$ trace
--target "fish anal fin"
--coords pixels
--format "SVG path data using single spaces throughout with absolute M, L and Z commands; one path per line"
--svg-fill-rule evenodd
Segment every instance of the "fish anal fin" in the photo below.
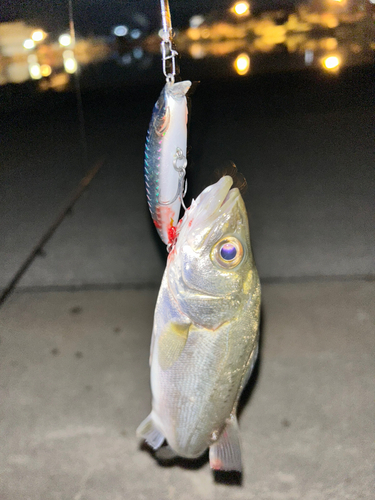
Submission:
M 136 431 L 136 435 L 139 437 L 144 438 L 147 443 L 156 451 L 163 443 L 165 439 L 163 435 L 155 426 L 152 417 L 152 413 L 150 413 L 146 419 L 140 424 Z
M 215 470 L 226 471 L 242 471 L 241 450 L 238 425 L 236 416 L 231 414 L 231 418 L 227 419 L 225 427 L 217 442 L 211 445 L 209 451 L 209 455 L 210 467 Z
M 190 324 L 181 324 L 171 321 L 165 325 L 164 329 L 159 338 L 158 343 L 158 360 L 162 370 L 166 370 L 174 364 L 180 356 L 185 346 L 189 332 Z

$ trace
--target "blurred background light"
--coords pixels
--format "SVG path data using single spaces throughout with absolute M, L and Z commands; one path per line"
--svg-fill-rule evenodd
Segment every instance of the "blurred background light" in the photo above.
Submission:
M 114 35 L 120 37 L 126 36 L 127 35 L 129 30 L 128 29 L 125 25 L 118 25 L 120 26 L 116 26 L 113 30 Z
M 200 59 L 204 58 L 206 54 L 204 49 L 203 46 L 199 43 L 194 43 L 192 44 L 191 45 L 189 51 L 192 58 L 195 59 Z
M 48 64 L 42 64 L 40 67 L 40 71 L 42 76 L 45 77 L 47 77 L 51 75 L 52 71 L 51 66 Z
M 23 44 L 23 47 L 26 49 L 31 49 L 35 47 L 35 42 L 31 39 L 26 39 Z
M 58 40 L 60 45 L 65 47 L 69 46 L 72 42 L 72 39 L 70 35 L 68 34 L 62 34 L 59 38 Z
M 198 28 L 205 20 L 204 16 L 200 15 L 195 15 L 190 18 L 189 23 L 191 28 Z
M 78 68 L 78 65 L 74 55 L 74 52 L 71 50 L 67 50 L 63 52 L 64 64 L 64 68 L 67 73 L 72 74 L 76 72 Z
M 237 73 L 241 76 L 242 76 L 248 73 L 250 68 L 250 57 L 245 53 L 241 53 L 243 54 L 238 55 L 234 63 L 234 67 Z
M 34 40 L 36 42 L 42 41 L 45 37 L 45 33 L 41 30 L 36 30 L 32 33 L 31 37 L 33 41 Z
M 131 54 L 127 53 L 129 54 L 124 54 L 121 59 L 122 64 L 127 65 L 131 64 L 132 60 L 132 58 Z
M 305 64 L 307 65 L 311 65 L 314 59 L 314 54 L 313 50 L 306 49 L 305 52 Z
M 38 63 L 34 63 L 29 66 L 29 73 L 31 78 L 35 80 L 38 80 L 42 78 L 41 68 L 39 64 Z
M 140 59 L 142 58 L 144 53 L 142 48 L 138 47 L 135 47 L 133 51 L 133 55 L 135 59 Z
M 322 59 L 322 64 L 324 69 L 328 71 L 333 71 L 338 70 L 341 62 L 338 56 L 334 55 L 332 55 L 326 57 Z
M 232 8 L 233 11 L 236 15 L 241 16 L 249 15 L 250 11 L 250 6 L 248 2 L 244 1 L 239 1 L 234 4 Z
M 131 38 L 134 39 L 139 39 L 141 36 L 141 30 L 137 29 L 133 29 L 130 34 Z

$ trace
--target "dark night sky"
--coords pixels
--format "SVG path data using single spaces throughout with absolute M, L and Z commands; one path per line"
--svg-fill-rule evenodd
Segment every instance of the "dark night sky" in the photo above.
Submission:
M 112 26 L 130 20 L 133 14 L 138 12 L 147 16 L 151 28 L 159 27 L 160 19 L 159 0 L 73 0 L 74 15 L 77 32 L 83 34 L 93 33 L 98 34 L 107 34 Z M 49 31 L 59 31 L 68 27 L 68 0 L 1 0 L 0 5 L 0 22 L 12 21 L 21 19 L 39 25 Z M 187 24 L 190 17 L 195 14 L 206 14 L 215 10 L 224 11 L 232 4 L 234 0 L 170 0 L 170 6 L 172 14 L 172 21 L 175 26 L 183 26 Z M 280 6 L 291 6 L 299 0 L 252 0 L 253 10 L 262 9 L 271 9 Z

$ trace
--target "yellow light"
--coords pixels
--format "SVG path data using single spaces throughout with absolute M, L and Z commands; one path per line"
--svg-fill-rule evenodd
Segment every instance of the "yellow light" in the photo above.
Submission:
M 191 57 L 195 59 L 201 59 L 205 57 L 205 52 L 202 44 L 196 42 L 192 44 L 191 43 L 190 49 L 189 49 Z
M 250 68 L 250 60 L 249 56 L 245 53 L 241 53 L 236 59 L 234 63 L 234 67 L 237 73 L 242 76 L 248 73 Z
M 34 40 L 36 42 L 42 41 L 45 35 L 43 31 L 41 30 L 36 30 L 32 33 L 31 37 L 33 41 Z
M 76 60 L 74 56 L 74 52 L 70 50 L 66 50 L 63 54 L 64 62 L 64 68 L 67 73 L 72 74 L 76 72 L 78 68 L 78 65 Z
M 31 64 L 29 67 L 29 73 L 32 79 L 37 80 L 38 80 L 42 78 L 41 69 L 40 65 L 36 63 L 37 64 Z
M 26 49 L 33 49 L 35 46 L 35 44 L 33 40 L 31 39 L 26 39 L 23 44 L 23 47 Z
M 44 64 L 40 66 L 40 70 L 41 74 L 43 77 L 47 77 L 50 76 L 52 71 L 51 66 L 47 64 Z
M 66 47 L 70 45 L 72 41 L 71 36 L 68 34 L 62 34 L 59 38 L 58 40 L 60 45 Z
M 339 69 L 340 63 L 340 59 L 336 56 L 328 56 L 322 60 L 323 67 L 327 70 L 331 70 L 330 71 Z
M 250 6 L 248 2 L 242 1 L 238 1 L 240 2 L 235 3 L 233 7 L 233 10 L 235 14 L 239 16 L 248 15 L 249 13 Z

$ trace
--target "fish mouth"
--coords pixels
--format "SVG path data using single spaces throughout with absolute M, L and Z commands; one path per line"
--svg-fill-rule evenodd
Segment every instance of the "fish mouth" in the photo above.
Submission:
M 219 181 L 203 190 L 201 194 L 194 200 L 181 221 L 181 225 L 178 232 L 177 246 L 188 240 L 193 247 L 200 246 L 208 236 L 214 226 L 215 220 L 230 213 L 240 197 L 240 193 L 238 188 L 232 188 L 233 180 L 231 176 L 224 176 Z
M 178 100 L 183 98 L 186 94 L 190 88 L 192 84 L 191 81 L 185 80 L 187 81 L 183 81 L 167 85 L 166 88 L 166 92 L 173 97 L 173 98 Z
M 200 228 L 203 224 L 207 225 L 212 220 L 225 212 L 229 212 L 235 204 L 240 195 L 238 188 L 232 188 L 233 180 L 231 176 L 223 176 L 217 183 L 206 188 L 196 200 L 196 204 L 194 218 L 194 226 L 199 226 Z

